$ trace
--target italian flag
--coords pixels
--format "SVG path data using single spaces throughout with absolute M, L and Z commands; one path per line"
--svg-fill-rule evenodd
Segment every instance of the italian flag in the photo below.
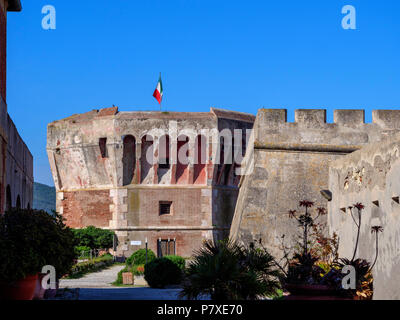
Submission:
M 153 94 L 154 98 L 155 97 L 159 104 L 161 104 L 162 99 L 163 95 L 163 89 L 161 77 L 161 73 L 160 72 L 159 80 L 157 84 L 157 86 Z

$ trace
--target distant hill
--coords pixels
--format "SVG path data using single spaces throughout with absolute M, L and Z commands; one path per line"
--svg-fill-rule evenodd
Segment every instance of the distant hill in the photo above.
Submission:
M 56 210 L 56 194 L 55 187 L 53 187 L 43 184 L 35 182 L 34 181 L 33 190 L 33 208 L 36 209 L 40 209 L 44 210 L 49 213 L 52 213 L 52 210 Z

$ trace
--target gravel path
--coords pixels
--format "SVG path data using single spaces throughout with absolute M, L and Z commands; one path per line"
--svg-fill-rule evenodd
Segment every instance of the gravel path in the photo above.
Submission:
M 60 279 L 60 288 L 116 288 L 111 285 L 117 278 L 117 273 L 125 267 L 122 265 L 115 265 L 101 271 L 87 274 L 81 278 L 77 279 Z
M 177 288 L 161 289 L 153 289 L 148 287 L 146 281 L 141 277 L 135 277 L 135 286 L 143 286 L 141 287 L 115 287 L 110 284 L 116 280 L 118 272 L 125 267 L 122 265 L 115 265 L 98 272 L 88 274 L 79 279 L 64 279 L 60 280 L 60 288 L 68 288 L 73 290 L 77 289 L 76 299 L 83 300 L 177 300 L 181 289 Z M 61 299 L 67 300 L 72 299 L 67 296 Z

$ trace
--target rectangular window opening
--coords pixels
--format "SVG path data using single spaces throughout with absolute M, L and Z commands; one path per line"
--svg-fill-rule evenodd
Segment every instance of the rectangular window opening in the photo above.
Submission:
M 172 202 L 170 201 L 160 201 L 159 204 L 159 215 L 168 215 L 172 213 Z
M 106 144 L 107 140 L 107 138 L 100 138 L 99 141 L 99 146 L 102 158 L 106 158 L 108 157 Z

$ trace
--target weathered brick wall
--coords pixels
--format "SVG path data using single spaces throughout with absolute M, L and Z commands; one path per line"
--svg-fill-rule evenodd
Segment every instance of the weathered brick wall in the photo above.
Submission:
M 61 193 L 63 198 L 60 202 L 61 209 L 58 210 L 62 212 L 63 216 L 66 220 L 67 225 L 73 228 L 80 228 L 92 225 L 98 227 L 109 227 L 109 222 L 112 218 L 110 211 L 110 204 L 112 203 L 109 194 L 109 190 L 90 190 L 88 191 L 83 191 L 65 192 Z
M 180 226 L 198 226 L 210 224 L 210 207 L 206 212 L 202 213 L 201 208 L 201 201 L 207 201 L 209 198 L 202 200 L 201 191 L 203 190 L 199 188 L 160 188 L 155 187 L 150 189 L 133 189 L 128 191 L 128 212 L 127 217 L 129 226 L 165 226 L 169 225 Z M 172 201 L 172 213 L 169 215 L 159 215 L 159 201 Z
M 191 257 L 195 250 L 199 249 L 202 244 L 203 240 L 212 237 L 212 233 L 199 230 L 175 230 L 171 231 L 155 230 L 150 231 L 146 230 L 138 230 L 136 231 L 128 231 L 126 237 L 119 237 L 119 246 L 124 249 L 124 256 L 129 257 L 132 253 L 141 248 L 145 248 L 145 243 L 146 237 L 148 242 L 148 248 L 152 250 L 157 256 L 157 241 L 160 239 L 165 240 L 170 239 L 171 241 L 176 240 L 176 254 L 185 257 Z M 141 241 L 141 246 L 131 245 L 131 241 Z

